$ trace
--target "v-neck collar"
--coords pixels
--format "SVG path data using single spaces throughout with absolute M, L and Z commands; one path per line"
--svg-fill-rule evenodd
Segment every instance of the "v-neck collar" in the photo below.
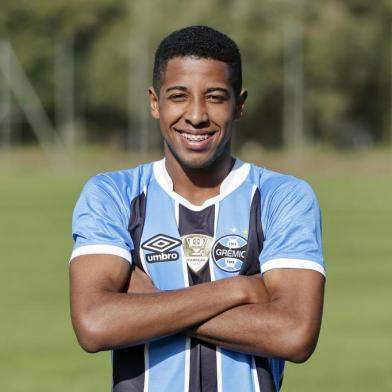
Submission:
M 161 187 L 174 199 L 189 209 L 195 211 L 200 211 L 218 202 L 232 192 L 242 184 L 249 174 L 250 164 L 237 159 L 236 160 L 230 172 L 222 182 L 220 186 L 220 191 L 218 195 L 208 199 L 201 205 L 194 205 L 185 198 L 177 193 L 173 189 L 173 183 L 171 178 L 167 171 L 165 164 L 165 157 L 162 160 L 154 162 L 153 169 L 155 178 Z

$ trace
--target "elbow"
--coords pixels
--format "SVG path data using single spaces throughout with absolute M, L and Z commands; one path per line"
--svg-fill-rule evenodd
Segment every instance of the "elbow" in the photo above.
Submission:
M 96 353 L 103 350 L 103 348 L 99 344 L 94 338 L 94 337 L 87 335 L 77 334 L 77 338 L 80 345 L 82 349 L 88 353 Z
M 105 349 L 102 329 L 96 321 L 87 317 L 81 317 L 75 320 L 72 320 L 74 329 L 78 342 L 82 349 L 88 353 L 96 353 Z
M 316 347 L 317 342 L 318 334 L 311 331 L 307 328 L 298 328 L 298 329 L 289 334 L 289 340 L 287 346 L 287 350 L 284 356 L 286 360 L 295 363 L 304 363 L 310 358 L 314 351 Z
M 291 362 L 299 364 L 302 363 L 306 362 L 310 357 L 314 351 L 314 348 L 309 347 L 305 346 L 301 346 L 301 347 L 294 349 L 291 350 L 286 359 Z

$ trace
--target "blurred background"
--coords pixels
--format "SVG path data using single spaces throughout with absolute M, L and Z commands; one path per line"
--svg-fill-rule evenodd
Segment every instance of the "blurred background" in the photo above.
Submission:
M 162 157 L 162 143 L 157 124 L 150 117 L 146 91 L 151 82 L 154 50 L 163 36 L 176 29 L 190 24 L 206 24 L 225 32 L 239 44 L 243 59 L 244 85 L 250 91 L 244 118 L 238 124 L 233 147 L 237 156 L 272 169 L 300 176 L 310 182 L 319 197 L 324 220 L 324 250 L 328 271 L 328 278 L 323 326 L 317 351 L 305 365 L 288 365 L 282 391 L 392 391 L 391 338 L 392 318 L 390 307 L 392 271 L 392 7 L 391 0 L 296 0 L 200 0 L 196 2 L 137 0 L 54 1 L 1 0 L 0 25 L 0 217 L 2 341 L 0 345 L 0 389 L 10 391 L 107 391 L 110 386 L 110 353 L 86 354 L 78 347 L 69 318 L 67 262 L 72 247 L 70 223 L 73 206 L 85 181 L 97 172 L 128 167 Z

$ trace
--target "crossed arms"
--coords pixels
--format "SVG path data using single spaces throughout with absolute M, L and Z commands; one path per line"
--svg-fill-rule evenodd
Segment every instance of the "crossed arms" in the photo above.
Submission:
M 315 349 L 320 328 L 323 302 L 324 278 L 318 271 L 302 269 L 277 269 L 266 272 L 262 277 L 239 276 L 163 293 L 155 288 L 147 275 L 137 268 L 131 271 L 129 263 L 117 256 L 107 255 L 84 255 L 75 258 L 70 265 L 71 317 L 79 343 L 89 353 L 137 344 L 162 336 L 182 332 L 216 345 L 239 351 L 267 356 L 280 357 L 293 362 L 302 362 L 308 359 Z

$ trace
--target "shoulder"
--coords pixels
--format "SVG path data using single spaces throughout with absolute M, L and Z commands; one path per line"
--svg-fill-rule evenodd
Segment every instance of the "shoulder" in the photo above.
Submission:
M 151 180 L 153 163 L 146 163 L 133 168 L 96 174 L 87 181 L 82 192 L 91 195 L 99 195 L 108 198 L 123 199 L 129 202 L 133 198 L 143 192 L 143 190 Z
M 320 208 L 316 197 L 310 185 L 305 181 L 296 177 L 264 169 L 254 169 L 259 172 L 258 185 L 260 191 L 261 213 L 261 221 L 264 237 L 264 245 L 260 260 L 263 272 L 273 268 L 296 268 L 313 269 L 325 274 L 322 250 L 322 237 Z
M 254 183 L 260 191 L 261 197 L 263 201 L 285 199 L 289 198 L 308 199 L 315 199 L 315 194 L 311 186 L 304 180 L 291 175 L 284 174 L 251 164 L 250 175 Z
M 122 170 L 98 174 L 88 180 L 82 191 L 74 209 L 72 220 L 72 231 L 75 242 L 74 250 L 83 246 L 83 254 L 91 253 L 102 252 L 103 245 L 105 253 L 120 255 L 125 259 L 130 260 L 129 252 L 133 247 L 128 228 L 131 212 L 131 204 L 143 191 L 151 177 L 151 164 L 145 164 L 132 169 Z M 115 250 L 113 247 L 127 250 L 126 256 L 122 251 Z M 73 255 L 82 253 L 78 251 Z M 85 246 L 93 246 L 91 248 Z

